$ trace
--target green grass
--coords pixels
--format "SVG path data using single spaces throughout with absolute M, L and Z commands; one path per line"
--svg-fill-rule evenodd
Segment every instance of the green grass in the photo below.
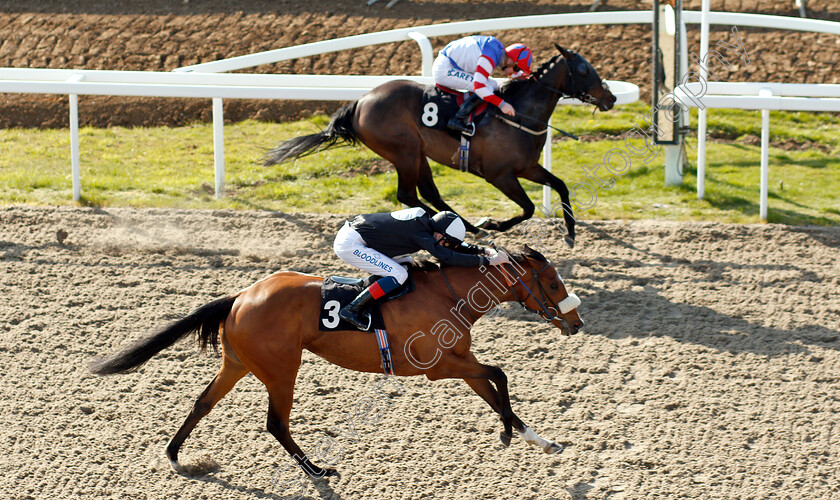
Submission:
M 82 204 L 94 206 L 221 208 L 341 213 L 385 211 L 401 207 L 396 199 L 397 176 L 390 167 L 383 173 L 368 174 L 371 166 L 381 166 L 384 161 L 364 147 L 343 147 L 325 151 L 286 165 L 264 168 L 259 161 L 265 151 L 286 138 L 322 130 L 329 117 L 319 116 L 309 120 L 279 124 L 251 121 L 225 126 L 226 198 L 214 198 L 213 139 L 210 123 L 176 128 L 83 128 L 80 133 L 81 151 Z M 760 147 L 747 138 L 760 135 L 760 112 L 711 109 L 708 114 L 709 133 L 733 141 L 708 143 L 705 200 L 696 199 L 696 139 L 687 141 L 688 166 L 681 187 L 664 186 L 664 151 L 647 164 L 634 155 L 628 172 L 614 177 L 614 186 L 597 188 L 597 201 L 588 209 L 577 211 L 582 219 L 628 219 L 647 218 L 736 222 L 758 222 Z M 769 221 L 790 224 L 840 225 L 840 117 L 836 114 L 774 112 L 770 114 L 772 139 L 807 145 L 801 150 L 770 149 Z M 69 133 L 65 130 L 0 129 L 0 204 L 72 205 Z M 615 138 L 588 142 L 555 139 L 552 158 L 554 172 L 572 188 L 587 180 L 583 167 L 599 166 L 610 149 L 627 150 L 621 136 L 635 126 L 642 124 L 649 107 L 638 102 L 603 114 L 578 106 L 561 107 L 554 113 L 553 124 L 575 134 L 601 134 Z M 436 164 L 432 166 L 441 195 L 465 216 L 507 218 L 520 209 L 482 179 Z M 535 203 L 542 199 L 542 186 L 525 181 L 521 182 Z M 597 172 L 604 178 L 610 178 L 603 166 Z

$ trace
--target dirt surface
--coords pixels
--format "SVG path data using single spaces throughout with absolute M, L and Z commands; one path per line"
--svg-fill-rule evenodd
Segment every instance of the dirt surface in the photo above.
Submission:
M 184 0 L 116 1 L 0 0 L 0 67 L 168 71 L 181 66 L 345 36 L 433 23 L 522 15 L 589 11 L 591 1 L 515 0 L 476 2 L 465 0 L 402 0 L 389 10 L 383 0 L 369 7 L 364 0 L 274 0 L 214 1 Z M 555 54 L 554 41 L 583 53 L 606 79 L 629 81 L 641 86 L 643 99 L 650 99 L 650 28 L 644 25 L 614 25 L 507 31 L 496 34 L 505 41 L 521 40 L 533 48 L 538 63 Z M 719 74 L 729 80 L 839 83 L 834 64 L 840 57 L 840 36 L 741 27 L 740 32 L 752 60 L 749 65 L 741 64 Z M 211 120 L 210 100 L 83 96 L 80 100 L 80 120 L 83 125 L 174 125 Z M 419 74 L 420 53 L 413 41 L 304 58 L 256 68 L 251 71 L 308 74 Z M 66 96 L 0 94 L 0 127 L 66 127 L 68 123 L 68 100 Z M 225 119 L 286 120 L 334 110 L 340 102 L 226 100 Z M 799 16 L 793 1 L 773 2 L 766 0 L 714 0 L 712 10 Z M 808 16 L 819 19 L 840 20 L 840 10 L 835 0 L 808 0 Z M 646 0 L 608 0 L 598 10 L 634 10 L 650 8 Z M 731 40 L 726 26 L 712 30 L 711 43 Z M 694 25 L 688 37 L 691 50 L 699 53 L 699 31 Z M 432 40 L 436 51 L 454 37 L 441 37 Z M 690 0 L 684 8 L 699 11 L 701 0 Z
M 487 405 L 462 382 L 401 378 L 406 392 L 378 395 L 374 389 L 381 376 L 346 371 L 306 352 L 298 380 L 291 426 L 298 443 L 311 454 L 318 439 L 330 435 L 341 445 L 340 479 L 304 483 L 307 498 L 788 498 L 840 498 L 840 429 L 836 426 L 840 405 L 840 228 L 618 221 L 581 224 L 576 250 L 565 249 L 556 233 L 531 232 L 583 302 L 584 332 L 569 338 L 517 307 L 505 304 L 499 316 L 480 320 L 473 331 L 474 351 L 481 361 L 502 366 L 510 380 L 514 411 L 540 435 L 566 445 L 562 454 L 548 456 L 517 438 L 507 450 L 498 442 L 499 422 Z M 289 498 L 295 493 L 291 460 L 265 428 L 266 390 L 252 375 L 245 378 L 198 426 L 181 452 L 192 476 L 174 474 L 162 454 L 165 446 L 219 366 L 217 357 L 200 355 L 191 341 L 175 345 L 132 374 L 101 378 L 87 373 L 86 363 L 212 299 L 236 291 L 277 270 L 356 274 L 332 255 L 331 240 L 343 217 L 260 212 L 7 207 L 0 209 L 0 273 L 4 300 L 0 308 L 0 441 L 0 498 Z M 376 396 L 382 417 L 375 426 L 349 418 L 358 402 Z M 505 245 L 528 243 L 528 238 L 511 234 L 497 239 Z

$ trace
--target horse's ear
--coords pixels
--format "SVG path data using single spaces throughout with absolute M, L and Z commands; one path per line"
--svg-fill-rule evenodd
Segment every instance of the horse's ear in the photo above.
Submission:
M 567 59 L 571 59 L 573 58 L 573 54 L 569 51 L 555 43 L 554 45 L 563 56 L 563 57 Z

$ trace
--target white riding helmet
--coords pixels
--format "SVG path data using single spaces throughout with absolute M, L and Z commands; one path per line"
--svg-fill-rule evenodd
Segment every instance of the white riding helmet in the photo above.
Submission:
M 466 231 L 465 226 L 461 218 L 453 212 L 449 211 L 443 211 L 434 215 L 431 219 L 433 228 L 437 231 L 451 239 L 461 242 L 464 240 Z

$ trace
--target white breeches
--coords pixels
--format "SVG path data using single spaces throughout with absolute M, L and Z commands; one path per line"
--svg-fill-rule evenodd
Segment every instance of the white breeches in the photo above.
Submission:
M 459 70 L 454 67 L 448 57 L 439 55 L 435 60 L 432 68 L 433 78 L 436 83 L 454 90 L 473 92 L 474 77 L 472 73 Z M 498 87 L 498 82 L 492 78 L 488 78 L 488 82 L 487 86 L 492 94 Z
M 401 284 L 405 283 L 408 277 L 408 271 L 398 262 L 411 262 L 411 256 L 388 257 L 374 249 L 369 248 L 359 233 L 347 223 L 338 231 L 334 243 L 334 250 L 337 256 L 343 261 L 371 274 L 381 276 L 392 276 Z

